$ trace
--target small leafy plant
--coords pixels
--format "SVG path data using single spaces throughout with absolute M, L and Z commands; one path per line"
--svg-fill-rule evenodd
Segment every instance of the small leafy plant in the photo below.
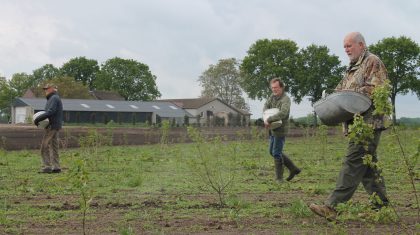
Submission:
M 413 190 L 417 206 L 417 214 L 418 220 L 420 217 L 420 204 L 415 181 L 415 167 L 419 158 L 420 140 L 417 149 L 417 153 L 413 154 L 411 157 L 406 154 L 395 126 L 392 126 L 392 130 L 396 139 L 402 155 L 404 164 Z M 374 115 L 383 115 L 386 117 L 392 115 L 392 105 L 389 100 L 391 92 L 391 87 L 387 81 L 384 85 L 375 88 L 372 95 L 375 108 Z
M 78 192 L 79 196 L 79 203 L 80 209 L 82 213 L 82 225 L 84 235 L 86 234 L 86 218 L 89 207 L 89 205 L 93 198 L 93 191 L 89 184 L 89 172 L 88 172 L 85 159 L 77 159 L 74 166 L 69 172 L 68 179 L 72 185 L 72 187 Z
M 219 206 L 222 207 L 226 206 L 225 197 L 227 191 L 234 181 L 235 175 L 233 171 L 234 167 L 236 165 L 236 150 L 235 146 L 229 150 L 227 145 L 223 145 L 221 137 L 215 137 L 210 144 L 206 143 L 206 140 L 198 130 L 192 127 L 187 128 L 189 136 L 194 142 L 198 154 L 191 160 L 191 168 L 198 177 L 201 183 L 204 184 L 217 193 L 219 200 Z M 230 153 L 232 160 L 230 165 L 223 162 L 223 156 Z
M 287 210 L 296 218 L 300 218 L 309 217 L 313 215 L 313 214 L 304 201 L 300 199 L 295 199 L 291 204 Z

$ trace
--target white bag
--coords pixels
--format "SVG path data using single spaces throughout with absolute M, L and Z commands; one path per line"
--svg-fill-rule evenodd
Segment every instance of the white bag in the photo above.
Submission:
M 48 118 L 45 119 L 39 122 L 38 127 L 39 128 L 44 128 L 48 126 L 49 122 Z M 36 118 L 45 113 L 45 111 L 40 111 L 38 112 L 33 115 L 33 120 L 32 118 L 33 122 L 34 122 Z
M 268 118 L 278 113 L 279 113 L 280 110 L 277 108 L 271 108 L 273 109 L 268 109 L 263 112 L 263 118 L 264 122 L 266 122 Z M 278 128 L 282 126 L 282 120 L 280 120 L 271 123 L 270 128 L 272 130 Z

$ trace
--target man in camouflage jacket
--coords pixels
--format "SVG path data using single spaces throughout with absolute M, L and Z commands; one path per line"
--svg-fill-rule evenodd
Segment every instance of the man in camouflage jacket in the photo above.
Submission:
M 375 194 L 380 198 L 379 202 L 374 202 L 375 209 L 388 204 L 384 180 L 376 168 L 367 165 L 363 163 L 363 157 L 367 154 L 372 155 L 372 161 L 377 162 L 376 150 L 379 143 L 381 132 L 384 128 L 384 119 L 383 115 L 373 115 L 374 108 L 373 104 L 366 112 L 362 114 L 364 121 L 372 126 L 374 130 L 374 136 L 368 143 L 367 149 L 361 144 L 350 141 L 347 148 L 347 153 L 344 160 L 343 165 L 338 177 L 335 190 L 330 195 L 324 205 L 311 204 L 310 208 L 313 212 L 328 219 L 333 219 L 336 215 L 334 208 L 340 203 L 348 202 L 361 182 L 369 195 Z M 385 67 L 381 60 L 375 55 L 368 51 L 363 36 L 357 32 L 352 32 L 347 35 L 344 40 L 344 45 L 345 51 L 350 60 L 350 64 L 342 81 L 337 85 L 336 90 L 338 92 L 342 90 L 352 90 L 363 94 L 371 98 L 373 90 L 376 86 L 384 84 L 387 79 L 387 72 Z M 344 124 L 344 132 L 347 136 L 348 130 L 348 126 L 352 121 Z
M 285 136 L 287 135 L 289 127 L 289 116 L 291 103 L 289 97 L 285 94 L 284 89 L 284 84 L 279 78 L 275 78 L 271 80 L 270 84 L 272 92 L 273 93 L 266 102 L 262 111 L 266 111 L 268 109 L 277 108 L 279 111 L 275 114 L 264 120 L 265 127 L 269 130 L 270 136 L 270 140 L 269 151 L 271 155 L 274 159 L 275 165 L 276 180 L 282 183 L 283 179 L 283 173 L 284 169 L 283 165 L 289 169 L 289 177 L 285 180 L 289 181 L 294 178 L 294 176 L 300 173 L 302 171 L 296 167 L 289 157 L 283 153 L 283 149 L 285 141 Z M 273 122 L 281 121 L 281 126 L 274 128 Z

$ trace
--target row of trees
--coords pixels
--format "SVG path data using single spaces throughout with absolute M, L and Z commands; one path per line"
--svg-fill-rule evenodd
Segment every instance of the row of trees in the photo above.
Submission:
M 297 103 L 301 102 L 304 97 L 308 97 L 309 101 L 313 104 L 322 97 L 322 91 L 332 92 L 341 79 L 346 68 L 336 55 L 331 54 L 327 46 L 310 45 L 305 48 L 299 49 L 296 43 L 291 40 L 270 39 L 263 39 L 255 42 L 249 49 L 246 55 L 240 63 L 234 58 L 220 60 L 216 65 L 212 65 L 200 76 L 199 81 L 203 88 L 202 97 L 218 97 L 230 104 L 243 109 L 247 109 L 242 93 L 245 92 L 250 98 L 262 100 L 268 98 L 271 94 L 269 82 L 273 77 L 279 77 L 283 79 L 286 85 L 286 89 Z M 375 44 L 369 46 L 369 50 L 380 57 L 387 68 L 392 87 L 391 100 L 394 108 L 393 119 L 395 123 L 395 102 L 397 94 L 406 94 L 410 91 L 416 93 L 420 99 L 420 48 L 418 44 L 409 38 L 402 36 L 398 38 L 394 37 L 384 39 Z M 318 117 L 314 116 L 315 124 Z
M 108 60 L 99 67 L 97 60 L 89 59 L 82 57 L 79 57 L 68 60 L 62 67 L 58 68 L 51 64 L 47 64 L 39 68 L 34 70 L 32 74 L 20 73 L 15 73 L 9 81 L 4 78 L 0 79 L 0 113 L 10 113 L 10 104 L 14 98 L 22 96 L 27 89 L 32 88 L 36 96 L 43 96 L 42 85 L 49 82 L 53 82 L 59 86 L 60 94 L 63 98 L 90 98 L 89 91 L 94 90 L 114 91 L 118 93 L 127 100 L 154 100 L 161 95 L 156 85 L 156 76 L 152 74 L 147 65 L 131 59 L 123 59 L 116 57 Z

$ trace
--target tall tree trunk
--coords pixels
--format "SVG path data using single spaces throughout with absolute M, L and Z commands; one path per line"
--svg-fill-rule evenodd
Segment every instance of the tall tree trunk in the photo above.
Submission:
M 397 124 L 396 115 L 395 102 L 396 98 L 396 94 L 392 94 L 391 96 L 392 110 L 392 119 L 393 125 L 396 125 Z

